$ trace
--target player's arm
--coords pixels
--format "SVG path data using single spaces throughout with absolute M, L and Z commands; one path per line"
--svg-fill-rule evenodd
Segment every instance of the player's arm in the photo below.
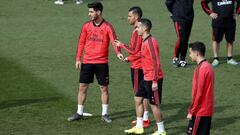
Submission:
M 202 0 L 201 3 L 202 8 L 206 14 L 208 14 L 212 19 L 216 19 L 218 16 L 218 14 L 213 12 L 209 7 L 208 4 L 212 1 L 210 0 Z
M 206 69 L 202 68 L 203 69 L 199 69 L 198 78 L 197 77 L 198 82 L 197 80 L 196 92 L 194 96 L 193 95 L 193 100 L 191 106 L 189 108 L 188 114 L 192 114 L 191 115 L 195 113 L 200 106 L 199 107 L 199 102 L 200 102 L 203 95 L 204 87 L 206 79 L 206 77 L 208 73 L 208 71 Z
M 237 14 L 240 14 L 240 0 L 236 0 L 237 4 L 236 11 Z
M 127 61 L 130 62 L 132 62 L 141 58 L 141 52 L 140 51 L 134 55 L 130 55 L 127 57 Z
M 117 57 L 121 60 L 123 60 L 123 56 L 121 52 L 120 48 L 114 45 L 115 44 L 114 41 L 117 40 L 117 36 L 113 27 L 110 23 L 108 26 L 109 26 L 107 30 L 108 30 L 108 32 L 112 45 L 114 50 L 117 55 Z
M 158 56 L 159 58 L 157 51 L 158 53 L 157 47 L 158 45 L 156 41 L 151 39 L 148 40 L 149 45 L 148 48 L 151 55 L 152 61 L 151 59 L 153 66 L 153 71 L 152 86 L 152 90 L 154 91 L 158 89 L 157 80 L 158 82 L 158 68 L 159 62 L 158 64 L 159 59 Z
M 76 53 L 76 65 L 75 65 L 77 69 L 79 69 L 81 65 L 81 61 L 84 48 L 86 41 L 87 34 L 86 25 L 83 25 L 82 29 L 79 35 L 78 45 Z
M 131 38 L 130 45 L 126 45 L 121 42 L 117 40 L 115 42 L 117 45 L 118 46 L 126 51 L 130 54 L 134 54 L 133 55 L 137 53 L 141 50 L 142 41 L 142 37 L 140 35 L 139 37 L 136 31 L 135 31 Z
M 165 3 L 166 6 L 169 12 L 172 13 L 173 7 L 173 3 L 174 5 L 175 0 L 166 0 Z

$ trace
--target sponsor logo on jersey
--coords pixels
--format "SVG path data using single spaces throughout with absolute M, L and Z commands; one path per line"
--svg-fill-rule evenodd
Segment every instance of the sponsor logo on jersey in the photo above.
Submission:
M 217 2 L 217 5 L 220 6 L 229 5 L 233 4 L 233 1 L 231 0 L 222 0 L 222 2 Z

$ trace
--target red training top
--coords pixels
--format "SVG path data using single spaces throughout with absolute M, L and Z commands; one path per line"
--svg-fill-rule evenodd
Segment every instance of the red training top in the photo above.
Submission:
M 196 116 L 212 116 L 214 111 L 214 71 L 212 65 L 210 64 L 205 60 L 201 62 L 200 63 L 195 69 L 192 81 L 192 103 L 190 107 L 189 108 L 189 113 Z
M 131 68 L 138 69 L 142 68 L 141 63 L 141 59 L 138 55 L 137 52 L 138 54 L 141 50 L 142 42 L 142 37 L 138 35 L 137 31 L 134 29 L 132 33 L 130 41 L 130 45 L 129 46 L 122 44 L 121 43 L 120 47 L 127 51 L 130 55 L 128 57 L 129 62 L 131 62 Z
M 144 76 L 144 80 L 149 81 L 154 81 L 152 82 L 157 83 L 158 80 L 163 78 L 163 73 L 161 67 L 159 55 L 159 50 L 157 41 L 150 35 L 143 41 L 141 51 L 142 65 Z
M 79 37 L 78 46 L 76 56 L 76 60 L 78 61 L 82 61 L 82 56 L 84 50 L 84 54 L 83 63 L 88 64 L 108 63 L 109 45 L 110 39 L 112 43 L 112 45 L 117 38 L 117 37 L 113 28 L 111 24 L 108 22 L 104 20 L 98 25 L 97 25 L 93 22 L 95 21 L 90 21 L 84 24 L 82 28 L 82 30 Z M 114 49 L 116 54 L 120 53 L 120 49 L 114 46 L 113 47 Z

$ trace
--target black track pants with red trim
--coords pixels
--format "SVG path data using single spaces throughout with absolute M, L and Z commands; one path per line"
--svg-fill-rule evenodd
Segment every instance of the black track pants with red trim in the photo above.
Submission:
M 179 59 L 185 61 L 186 56 L 188 47 L 188 43 L 191 32 L 193 20 L 192 22 L 180 22 L 174 21 L 174 25 L 178 40 L 177 40 L 174 51 L 174 57 L 177 58 L 181 58 Z

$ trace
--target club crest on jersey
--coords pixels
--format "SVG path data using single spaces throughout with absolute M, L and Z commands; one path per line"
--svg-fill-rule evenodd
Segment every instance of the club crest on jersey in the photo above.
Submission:
M 217 5 L 220 6 L 226 5 L 230 5 L 234 2 L 231 0 L 222 0 L 222 2 L 217 2 Z

